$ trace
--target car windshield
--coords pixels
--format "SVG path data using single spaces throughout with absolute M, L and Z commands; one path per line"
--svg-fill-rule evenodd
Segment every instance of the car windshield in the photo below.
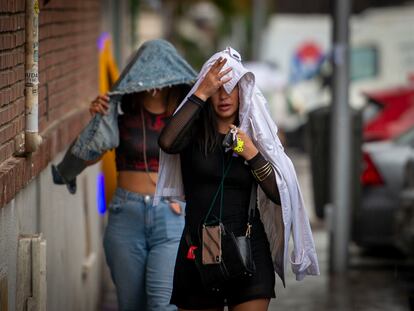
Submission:
M 395 141 L 397 144 L 406 145 L 414 145 L 414 126 L 407 131 L 395 139 Z
M 382 109 L 382 106 L 372 101 L 368 101 L 366 106 L 362 109 L 362 115 L 363 123 L 366 123 L 374 119 Z

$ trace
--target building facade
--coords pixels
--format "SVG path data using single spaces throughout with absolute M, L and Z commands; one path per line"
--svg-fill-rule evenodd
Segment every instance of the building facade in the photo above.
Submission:
M 98 40 L 105 31 L 115 37 L 114 30 L 124 34 L 123 28 L 129 18 L 127 1 L 74 0 L 70 1 L 59 0 L 33 1 L 39 13 L 39 53 L 38 126 L 42 141 L 36 152 L 21 154 L 21 138 L 25 130 L 25 78 L 26 8 L 30 1 L 20 0 L 0 1 L 0 310 L 25 310 L 26 305 L 33 304 L 35 310 L 96 310 L 100 302 L 104 261 L 102 253 L 102 237 L 104 217 L 98 210 L 97 190 L 101 170 L 98 163 L 78 176 L 78 192 L 71 196 L 64 186 L 53 185 L 49 166 L 59 161 L 64 152 L 90 119 L 88 108 L 90 102 L 98 93 L 98 55 L 99 51 Z M 124 37 L 116 42 L 122 46 L 120 57 L 123 62 L 129 46 Z M 39 235 L 43 245 L 39 250 L 34 243 Z M 23 245 L 28 238 L 34 238 L 28 248 Z

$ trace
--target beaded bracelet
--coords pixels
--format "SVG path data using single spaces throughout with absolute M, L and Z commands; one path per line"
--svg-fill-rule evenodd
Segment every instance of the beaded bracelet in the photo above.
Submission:
M 237 144 L 233 149 L 234 151 L 238 153 L 242 153 L 244 150 L 244 141 L 238 137 L 237 138 Z

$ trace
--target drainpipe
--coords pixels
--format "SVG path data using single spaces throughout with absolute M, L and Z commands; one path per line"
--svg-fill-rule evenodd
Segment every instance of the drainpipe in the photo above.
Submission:
M 39 20 L 39 5 L 38 0 L 26 0 L 26 29 L 25 74 L 25 115 L 26 119 L 25 140 L 25 153 L 31 153 L 36 151 L 41 143 L 42 139 L 38 132 L 38 85 L 39 87 L 38 70 L 39 42 L 38 30 Z

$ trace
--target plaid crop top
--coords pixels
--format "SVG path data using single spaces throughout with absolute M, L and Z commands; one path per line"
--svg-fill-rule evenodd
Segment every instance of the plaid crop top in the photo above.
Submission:
M 152 113 L 144 109 L 136 109 L 140 111 L 134 112 L 135 113 L 130 112 L 118 116 L 118 122 L 120 141 L 119 145 L 116 150 L 116 166 L 118 171 L 145 171 L 143 135 L 141 112 L 142 111 L 144 115 L 146 142 L 146 155 L 149 172 L 158 172 L 159 156 L 158 136 L 170 117 L 167 113 L 157 114 Z

